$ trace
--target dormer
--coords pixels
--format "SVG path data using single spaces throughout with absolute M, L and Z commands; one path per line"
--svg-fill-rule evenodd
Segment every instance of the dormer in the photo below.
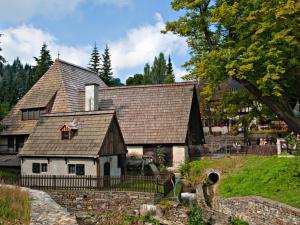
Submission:
M 64 125 L 63 126 L 60 130 L 61 132 L 61 139 L 64 140 L 71 140 L 75 135 L 76 137 L 78 133 L 77 120 L 74 119 L 73 121 Z

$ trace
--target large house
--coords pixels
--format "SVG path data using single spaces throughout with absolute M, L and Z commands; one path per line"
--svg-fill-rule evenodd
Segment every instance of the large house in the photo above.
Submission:
M 5 128 L 0 134 L 0 153 L 20 153 L 22 163 L 26 162 L 25 157 L 36 157 L 45 154 L 50 160 L 63 152 L 64 144 L 63 140 L 55 139 L 55 147 L 51 145 L 51 139 L 46 143 L 41 142 L 51 136 L 61 137 L 58 133 L 64 125 L 71 122 L 70 118 L 82 117 L 82 120 L 87 120 L 92 114 L 100 120 L 95 120 L 95 127 L 100 126 L 100 121 L 103 116 L 101 112 L 114 111 L 113 121 L 117 124 L 114 128 L 120 127 L 120 140 L 124 140 L 129 155 L 142 155 L 154 151 L 160 145 L 166 153 L 166 163 L 170 166 L 176 166 L 190 156 L 189 147 L 204 144 L 204 139 L 196 90 L 196 84 L 192 82 L 121 87 L 107 87 L 103 81 L 94 73 L 87 69 L 56 59 L 53 65 L 16 105 L 2 122 Z M 88 155 L 101 157 L 101 144 L 97 145 L 98 151 L 91 149 L 87 143 L 81 143 L 78 151 L 85 152 L 84 157 Z M 45 125 L 53 120 L 62 122 L 55 127 L 49 128 Z M 124 154 L 124 149 L 114 151 L 112 155 Z M 70 151 L 60 157 L 66 157 L 75 153 Z M 92 138 L 104 139 L 102 135 Z M 56 155 L 52 148 L 59 149 Z M 78 136 L 74 140 L 81 135 L 78 129 Z M 93 131 L 89 134 L 93 136 Z M 42 132 L 44 136 L 40 138 Z M 34 148 L 39 145 L 39 149 Z

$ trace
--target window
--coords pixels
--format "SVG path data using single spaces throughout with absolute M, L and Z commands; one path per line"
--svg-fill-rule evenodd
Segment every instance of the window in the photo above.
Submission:
M 69 164 L 68 167 L 68 173 L 71 174 L 75 174 L 76 170 L 75 169 L 75 164 Z
M 41 172 L 47 172 L 47 166 L 49 166 L 45 163 L 42 163 L 41 166 Z
M 84 164 L 76 164 L 76 175 L 85 175 L 85 169 Z
M 22 120 L 37 120 L 39 119 L 41 114 L 44 112 L 44 108 L 38 108 L 36 109 L 23 109 L 22 112 Z
M 69 133 L 70 135 L 69 131 L 62 131 L 62 140 L 69 140 L 70 138 Z
M 40 173 L 40 164 L 38 163 L 33 163 L 32 166 L 32 173 Z
M 69 164 L 68 167 L 68 173 L 71 174 L 81 175 L 85 175 L 85 165 L 83 164 Z

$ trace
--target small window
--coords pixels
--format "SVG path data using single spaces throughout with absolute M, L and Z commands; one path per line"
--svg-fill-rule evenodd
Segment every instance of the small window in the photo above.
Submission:
M 47 172 L 47 166 L 49 166 L 45 163 L 42 163 L 41 166 L 41 172 Z
M 69 135 L 69 131 L 62 131 L 62 140 L 69 140 L 70 139 Z
M 71 174 L 75 174 L 76 170 L 75 169 L 75 164 L 69 164 L 68 167 L 68 173 Z
M 28 110 L 24 110 L 22 113 L 22 120 L 28 120 Z
M 78 130 L 72 129 L 71 132 L 71 136 L 73 139 L 73 137 L 78 135 Z
M 33 120 L 33 114 L 34 114 L 32 110 L 29 110 L 28 113 L 28 120 Z
M 76 175 L 85 175 L 85 169 L 84 164 L 76 164 Z
M 32 173 L 40 173 L 40 164 L 38 163 L 33 163 L 32 166 Z

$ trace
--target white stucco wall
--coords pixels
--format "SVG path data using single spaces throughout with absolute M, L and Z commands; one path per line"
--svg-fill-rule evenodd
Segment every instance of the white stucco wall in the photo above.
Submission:
M 174 146 L 172 147 L 173 155 L 173 167 L 177 167 L 181 164 L 184 163 L 185 160 L 189 158 L 188 153 L 188 148 L 185 146 Z
M 142 157 L 143 155 L 143 146 L 127 146 L 128 153 L 127 154 L 128 157 L 133 156 Z
M 229 131 L 227 126 L 220 127 L 218 126 L 212 126 L 214 127 L 210 127 L 212 128 L 212 132 L 221 132 L 223 134 L 227 134 L 228 132 Z M 205 133 L 209 133 L 209 127 L 203 127 L 204 134 Z
M 47 158 L 30 158 L 24 157 L 21 164 L 21 174 L 24 175 L 69 175 L 68 172 L 68 164 L 84 164 L 85 166 L 85 175 L 91 175 L 96 176 L 97 174 L 97 165 L 96 160 L 99 160 L 97 159 L 95 160 L 95 164 L 93 159 L 76 159 L 68 158 L 67 161 L 67 165 L 64 158 L 50 158 L 49 163 L 48 162 Z M 36 173 L 32 173 L 32 164 L 34 163 L 44 163 L 48 164 L 48 171 L 46 172 L 42 172 L 38 174 Z
M 100 176 L 104 176 L 104 164 L 107 162 L 111 163 L 110 164 L 110 176 L 121 176 L 121 168 L 118 168 L 118 156 L 106 156 L 104 157 L 100 157 Z

